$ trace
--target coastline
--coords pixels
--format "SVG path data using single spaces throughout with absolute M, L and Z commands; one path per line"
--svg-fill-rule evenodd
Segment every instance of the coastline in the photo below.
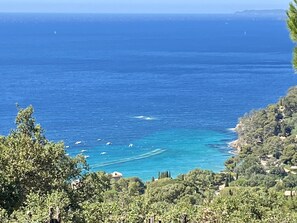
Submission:
M 241 126 L 242 128 L 242 123 L 238 123 L 234 128 L 231 128 L 233 132 L 237 134 L 237 139 L 232 141 L 228 143 L 228 147 L 232 149 L 233 149 L 233 153 L 234 155 L 238 155 L 240 153 L 241 149 L 241 145 L 240 140 L 238 134 L 238 130 Z
M 234 151 L 234 153 L 235 155 L 239 153 L 241 149 L 240 145 L 239 144 L 239 139 L 235 139 L 237 140 L 234 140 L 228 143 L 228 147 L 233 149 Z

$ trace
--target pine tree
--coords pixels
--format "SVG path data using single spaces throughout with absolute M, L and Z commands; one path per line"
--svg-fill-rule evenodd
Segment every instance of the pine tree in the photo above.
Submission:
M 287 19 L 287 24 L 290 31 L 290 36 L 293 42 L 294 41 L 296 44 L 297 40 L 297 0 L 293 0 L 293 2 L 291 2 L 288 10 L 287 13 L 288 18 Z M 294 48 L 293 57 L 293 66 L 296 71 L 297 69 L 297 47 Z

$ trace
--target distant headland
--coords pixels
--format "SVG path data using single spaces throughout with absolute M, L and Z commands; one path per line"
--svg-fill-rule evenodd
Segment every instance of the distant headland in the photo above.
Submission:
M 250 17 L 259 17 L 263 18 L 264 17 L 282 19 L 280 20 L 285 20 L 286 18 L 286 10 L 280 9 L 275 9 L 273 10 L 247 10 L 235 12 L 236 17 L 237 16 Z

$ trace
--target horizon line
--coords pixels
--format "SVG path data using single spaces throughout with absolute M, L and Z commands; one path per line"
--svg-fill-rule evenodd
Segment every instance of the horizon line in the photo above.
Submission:
M 8 12 L 4 11 L 0 11 L 0 14 L 70 14 L 83 14 L 87 15 L 87 14 L 108 15 L 235 15 L 240 13 L 253 11 L 258 12 L 284 11 L 285 12 L 288 10 L 284 9 L 263 9 L 259 10 L 255 9 L 247 9 L 238 11 L 230 12 L 53 12 L 36 12 L 10 11 Z

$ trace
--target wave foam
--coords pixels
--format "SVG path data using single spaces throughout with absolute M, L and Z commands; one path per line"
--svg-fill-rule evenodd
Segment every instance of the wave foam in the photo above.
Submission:
M 232 132 L 236 132 L 236 128 L 227 128 L 227 130 Z
M 157 120 L 157 118 L 150 116 L 144 116 L 140 115 L 142 116 L 135 116 L 132 118 L 139 119 L 149 121 L 153 120 Z

